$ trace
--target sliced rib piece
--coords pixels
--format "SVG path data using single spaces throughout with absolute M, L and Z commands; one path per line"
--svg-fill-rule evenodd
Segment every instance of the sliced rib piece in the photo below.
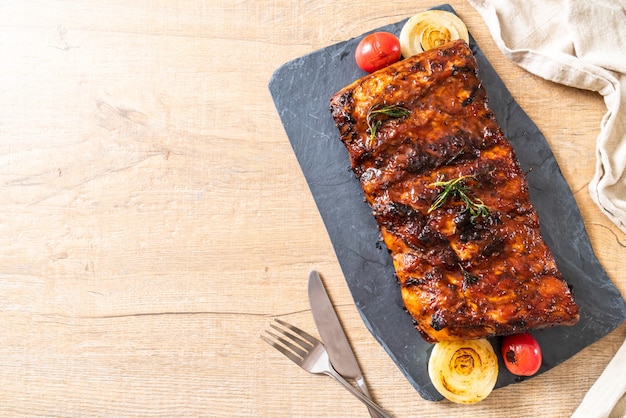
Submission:
M 557 325 L 573 325 L 579 320 L 579 310 L 568 287 L 541 235 L 538 216 L 529 198 L 527 182 L 512 147 L 504 135 L 488 105 L 486 93 L 479 78 L 476 60 L 465 41 L 456 41 L 404 60 L 360 79 L 335 94 L 331 99 L 331 112 L 350 157 L 353 170 L 360 182 L 380 229 L 381 235 L 392 257 L 404 303 L 424 339 L 432 342 L 504 335 Z

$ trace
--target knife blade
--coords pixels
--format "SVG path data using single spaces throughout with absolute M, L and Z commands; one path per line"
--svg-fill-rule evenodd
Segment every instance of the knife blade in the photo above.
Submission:
M 324 345 L 326 348 L 332 364 L 338 373 L 347 379 L 353 379 L 362 393 L 368 397 L 370 396 L 358 363 L 334 308 L 325 288 L 318 272 L 314 270 L 310 272 L 308 284 L 308 290 L 309 302 L 315 323 Z M 372 417 L 379 417 L 371 408 L 369 411 Z

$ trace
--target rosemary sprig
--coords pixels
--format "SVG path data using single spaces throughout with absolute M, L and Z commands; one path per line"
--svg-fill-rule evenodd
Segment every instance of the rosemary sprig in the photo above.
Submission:
M 479 277 L 470 273 L 466 270 L 459 264 L 460 269 L 463 277 L 463 289 L 466 289 L 475 284 L 479 282 Z
M 480 198 L 474 197 L 473 199 L 467 194 L 470 190 L 469 186 L 466 183 L 466 179 L 470 178 L 475 179 L 475 175 L 468 175 L 445 181 L 437 181 L 430 184 L 431 187 L 441 187 L 443 188 L 442 192 L 438 195 L 429 209 L 428 213 L 441 207 L 450 199 L 457 196 L 465 205 L 465 209 L 469 210 L 471 222 L 474 223 L 478 217 L 485 217 L 489 215 L 489 209 Z
M 367 113 L 366 120 L 370 133 L 369 145 L 371 146 L 375 139 L 376 134 L 382 123 L 380 116 L 383 115 L 394 119 L 406 117 L 411 113 L 407 108 L 394 104 L 390 105 L 386 105 L 382 103 L 377 103 L 372 106 Z

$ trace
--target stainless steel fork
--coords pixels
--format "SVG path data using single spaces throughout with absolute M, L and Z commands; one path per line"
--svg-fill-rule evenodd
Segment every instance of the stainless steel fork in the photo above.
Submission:
M 343 385 L 346 389 L 365 404 L 372 408 L 382 417 L 391 418 L 391 415 L 384 410 L 355 388 L 340 375 L 333 368 L 326 350 L 321 342 L 309 334 L 294 326 L 276 318 L 269 326 L 279 334 L 266 330 L 266 335 L 261 335 L 260 337 L 306 371 L 315 374 L 325 374 L 333 378 Z M 280 328 L 276 323 L 281 325 Z

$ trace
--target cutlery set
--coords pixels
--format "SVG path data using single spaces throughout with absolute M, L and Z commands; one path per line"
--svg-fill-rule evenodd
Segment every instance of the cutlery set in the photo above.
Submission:
M 306 371 L 315 374 L 325 374 L 333 378 L 343 385 L 347 390 L 367 406 L 371 417 L 390 417 L 392 416 L 372 401 L 359 366 L 347 338 L 318 273 L 315 269 L 309 276 L 308 289 L 309 301 L 314 319 L 323 343 L 304 331 L 279 319 L 275 319 L 270 325 L 271 330 L 267 330 L 261 338 Z M 347 381 L 354 380 L 356 387 Z
M 274 319 L 269 328 L 260 338 L 305 370 L 314 374 L 325 374 L 335 379 L 367 406 L 371 417 L 390 417 L 392 416 L 372 401 L 359 366 L 348 340 L 317 271 L 313 270 L 309 275 L 308 290 L 309 302 L 314 319 L 323 343 L 306 332 L 280 319 Z M 595 416 L 608 416 L 614 405 L 626 392 L 626 381 L 623 377 L 626 361 L 626 341 L 614 358 L 583 400 L 581 404 L 572 417 Z M 356 387 L 347 381 L 348 380 L 355 381 Z

